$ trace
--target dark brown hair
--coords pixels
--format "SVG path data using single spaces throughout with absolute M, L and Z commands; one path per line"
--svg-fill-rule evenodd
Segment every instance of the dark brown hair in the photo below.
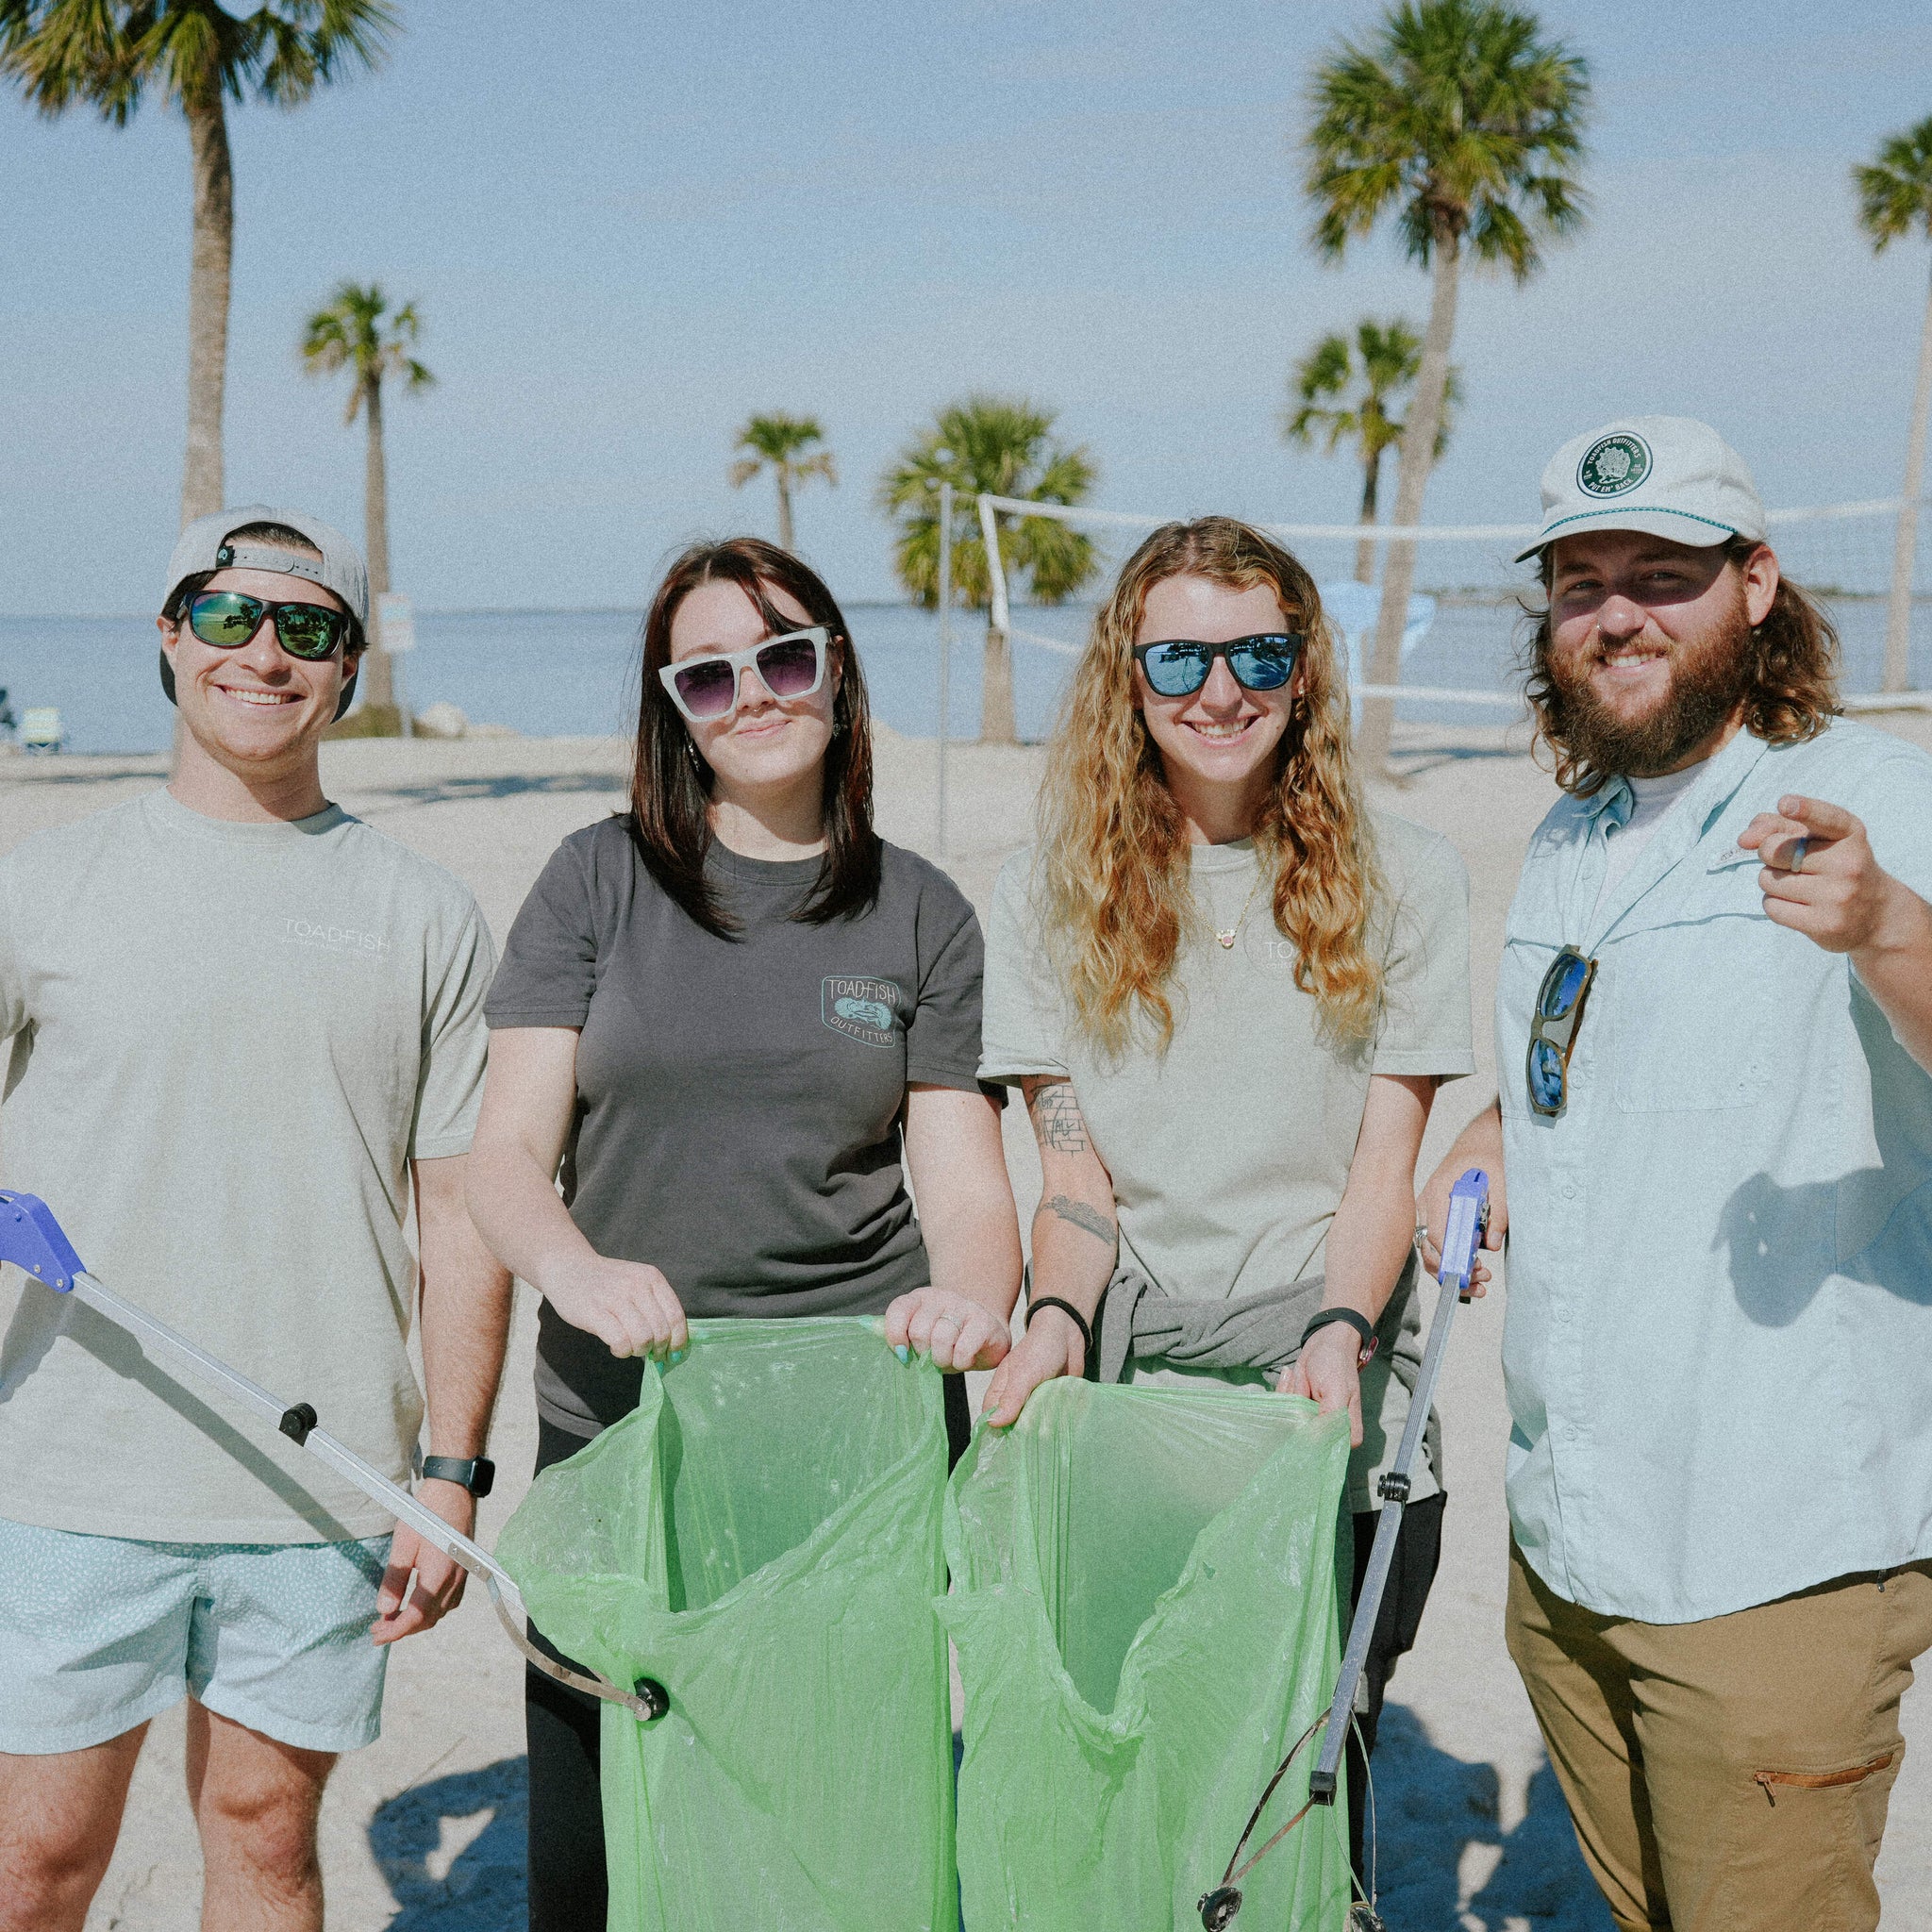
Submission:
M 743 537 L 693 544 L 674 561 L 658 590 L 642 627 L 641 674 L 628 830 L 651 876 L 700 926 L 721 938 L 736 937 L 736 926 L 720 904 L 704 870 L 712 837 L 708 811 L 712 777 L 658 674 L 671 658 L 671 624 L 684 598 L 703 584 L 719 581 L 739 585 L 774 635 L 792 629 L 795 622 L 774 607 L 770 591 L 783 591 L 830 634 L 831 663 L 842 674 L 833 708 L 833 735 L 824 758 L 823 801 L 826 848 L 817 884 L 793 917 L 813 925 L 858 914 L 875 903 L 880 888 L 882 847 L 873 825 L 873 762 L 869 706 L 861 668 L 840 608 L 826 585 L 799 558 L 760 539 Z
M 1754 736 L 1774 745 L 1807 741 L 1819 735 L 1839 711 L 1840 641 L 1836 628 L 1817 602 L 1781 571 L 1773 605 L 1764 621 L 1748 631 L 1743 725 Z M 1598 770 L 1568 748 L 1565 740 L 1565 699 L 1550 673 L 1550 616 L 1548 605 L 1554 545 L 1546 545 L 1538 559 L 1538 575 L 1544 595 L 1543 608 L 1528 611 L 1535 621 L 1524 650 L 1525 696 L 1533 715 L 1536 742 L 1550 746 L 1557 785 L 1576 796 L 1590 797 L 1615 774 Z M 1740 569 L 1762 545 L 1757 541 L 1736 535 L 1722 546 L 1726 566 Z

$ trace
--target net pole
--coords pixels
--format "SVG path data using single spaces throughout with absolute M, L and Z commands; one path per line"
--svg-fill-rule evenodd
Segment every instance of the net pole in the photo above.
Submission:
M 937 762 L 937 853 L 942 859 L 947 850 L 947 747 L 949 732 L 949 693 L 952 636 L 951 616 L 953 575 L 953 525 L 955 491 L 950 479 L 940 484 L 939 573 L 939 599 L 940 620 Z
M 1882 689 L 1887 693 L 1908 689 L 1911 599 L 1928 411 L 1932 408 L 1932 291 L 1928 291 L 1908 436 L 1906 474 L 1895 530 L 1893 565 L 1890 592 Z

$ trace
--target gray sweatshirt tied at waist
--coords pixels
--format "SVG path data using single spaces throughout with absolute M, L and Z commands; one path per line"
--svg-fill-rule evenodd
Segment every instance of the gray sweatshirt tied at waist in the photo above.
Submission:
M 1136 1266 L 1122 1264 L 1109 1282 L 1093 1322 L 1097 1379 L 1107 1384 L 1129 1380 L 1133 1360 L 1157 1361 L 1180 1369 L 1217 1372 L 1249 1368 L 1275 1374 L 1298 1357 L 1307 1323 L 1322 1305 L 1325 1276 L 1317 1275 L 1234 1299 L 1187 1299 L 1166 1295 Z M 1419 1376 L 1423 1347 L 1418 1293 L 1420 1267 L 1413 1252 L 1377 1326 L 1379 1351 L 1387 1357 L 1391 1372 L 1413 1398 Z M 1442 1481 L 1439 1420 L 1432 1410 L 1425 1426 L 1426 1448 L 1439 1483 Z

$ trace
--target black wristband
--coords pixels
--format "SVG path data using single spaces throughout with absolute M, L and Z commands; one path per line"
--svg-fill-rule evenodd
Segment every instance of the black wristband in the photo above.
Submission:
M 1027 1315 L 1029 1326 L 1035 1313 L 1049 1308 L 1058 1309 L 1071 1319 L 1078 1330 L 1083 1343 L 1083 1367 L 1091 1363 L 1093 1341 L 1090 1323 L 1080 1312 L 1065 1300 L 1052 1296 L 1028 1297 Z
M 414 1457 L 415 1471 L 419 1477 L 454 1482 L 465 1488 L 479 1500 L 489 1495 L 492 1487 L 495 1469 L 493 1461 L 487 1457 L 462 1458 L 436 1456 L 425 1457 L 419 1448 Z
M 1343 1324 L 1354 1329 L 1359 1338 L 1358 1364 L 1365 1363 L 1374 1353 L 1378 1341 L 1374 1325 L 1357 1310 L 1341 1306 L 1319 1310 L 1306 1324 L 1302 1338 L 1302 1346 L 1306 1348 L 1307 1341 L 1322 1327 L 1335 1324 Z

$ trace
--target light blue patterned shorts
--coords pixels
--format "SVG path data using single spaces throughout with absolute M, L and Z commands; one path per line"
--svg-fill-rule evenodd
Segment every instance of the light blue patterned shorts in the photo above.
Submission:
M 287 1744 L 329 1753 L 359 1748 L 377 1737 L 387 1653 L 369 1638 L 390 1539 L 272 1545 L 143 1541 L 0 1522 L 0 1753 L 48 1754 L 85 1748 L 122 1735 L 192 1695 L 207 1708 Z

